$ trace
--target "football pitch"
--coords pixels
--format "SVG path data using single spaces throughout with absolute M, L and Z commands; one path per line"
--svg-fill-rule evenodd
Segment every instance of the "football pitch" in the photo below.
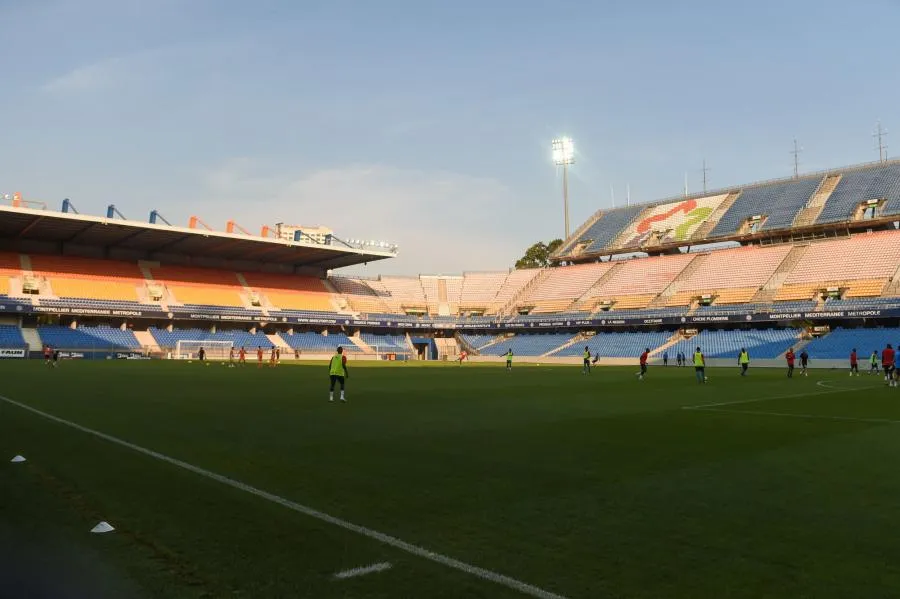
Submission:
M 692 369 L 652 367 L 646 381 L 636 381 L 635 368 L 601 368 L 584 377 L 579 366 L 516 366 L 511 374 L 500 365 L 352 364 L 346 403 L 329 403 L 325 363 L 260 369 L 168 362 L 66 362 L 51 372 L 41 362 L 0 362 L 0 568 L 5 590 L 39 586 L 59 597 L 555 598 L 629 598 L 888 597 L 900 589 L 900 568 L 895 561 L 900 528 L 900 390 L 886 388 L 880 376 L 847 377 L 847 371 L 812 371 L 809 377 L 786 378 L 782 370 L 753 370 L 743 379 L 735 368 L 709 370 L 709 384 L 697 385 Z M 95 535 L 88 532 L 100 520 L 111 522 L 116 532 Z M 28 459 L 22 464 L 8 462 L 17 453 Z

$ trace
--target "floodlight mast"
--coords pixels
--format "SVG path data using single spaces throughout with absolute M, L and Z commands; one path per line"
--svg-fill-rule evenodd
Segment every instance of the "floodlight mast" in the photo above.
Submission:
M 552 140 L 552 155 L 555 166 L 561 166 L 563 171 L 563 191 L 564 213 L 565 235 L 564 239 L 568 239 L 570 232 L 568 196 L 568 169 L 569 165 L 574 164 L 574 147 L 572 139 L 568 137 L 563 137 Z

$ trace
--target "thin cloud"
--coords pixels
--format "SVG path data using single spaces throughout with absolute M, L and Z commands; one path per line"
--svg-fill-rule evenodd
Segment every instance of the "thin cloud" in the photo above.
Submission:
M 363 165 L 321 170 L 298 176 L 256 173 L 252 161 L 240 158 L 208 173 L 203 177 L 209 198 L 216 211 L 249 223 L 257 222 L 261 219 L 310 225 L 319 224 L 330 226 L 338 237 L 384 240 L 400 245 L 399 258 L 374 266 L 375 272 L 414 274 L 423 272 L 451 274 L 471 270 L 505 269 L 511 264 L 522 243 L 503 223 L 514 198 L 512 191 L 494 179 L 473 177 L 456 173 L 409 170 L 377 165 Z

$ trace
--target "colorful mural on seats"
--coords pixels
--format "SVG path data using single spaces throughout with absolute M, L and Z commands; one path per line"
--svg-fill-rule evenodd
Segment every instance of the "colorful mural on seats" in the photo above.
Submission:
M 619 247 L 639 247 L 645 245 L 655 233 L 659 234 L 659 243 L 665 243 L 685 240 L 692 236 L 722 202 L 726 198 L 727 194 L 701 198 L 696 198 L 655 206 L 644 211 L 621 235 Z

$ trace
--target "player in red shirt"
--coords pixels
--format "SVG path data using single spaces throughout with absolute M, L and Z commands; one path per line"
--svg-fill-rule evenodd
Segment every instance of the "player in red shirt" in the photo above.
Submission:
M 850 374 L 851 378 L 854 374 L 859 377 L 858 364 L 858 359 L 857 352 L 856 348 L 853 348 L 850 354 Z
M 43 353 L 46 365 L 51 367 L 52 363 L 52 351 L 49 345 L 44 345 Z
M 644 376 L 647 371 L 647 363 L 649 355 L 649 348 L 645 348 L 644 352 L 640 356 L 639 360 L 640 368 L 640 372 L 638 376 L 639 380 L 643 380 Z
M 460 366 L 462 365 L 463 361 L 467 359 L 468 355 L 467 351 L 463 350 L 460 354 L 458 360 Z
M 235 366 L 235 350 L 233 346 L 232 346 L 229 351 L 229 367 L 232 368 Z
M 792 347 L 786 352 L 785 357 L 788 368 L 788 372 L 787 374 L 788 378 L 792 378 L 794 370 L 795 364 L 795 355 Z
M 887 344 L 885 349 L 882 350 L 881 359 L 885 375 L 885 381 L 892 387 L 897 387 L 897 381 L 895 381 L 893 376 L 895 368 L 895 350 L 893 349 L 891 344 Z
M 246 361 L 246 351 L 243 345 L 240 349 L 239 354 L 239 362 L 241 365 L 245 365 Z
M 275 367 L 276 365 L 276 349 L 274 346 L 271 350 L 270 355 L 270 367 Z
M 257 355 L 258 363 L 258 368 L 262 368 L 263 366 L 263 359 L 264 355 L 263 350 L 260 345 L 259 347 L 258 345 Z

